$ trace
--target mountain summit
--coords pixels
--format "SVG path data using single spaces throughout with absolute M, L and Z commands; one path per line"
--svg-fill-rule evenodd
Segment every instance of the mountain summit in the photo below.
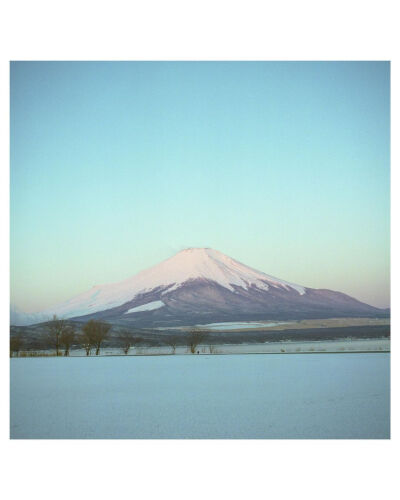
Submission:
M 208 248 L 187 248 L 168 259 L 121 282 L 97 286 L 55 307 L 28 317 L 24 320 L 20 312 L 12 318 L 12 324 L 24 324 L 43 321 L 56 313 L 59 317 L 80 319 L 99 318 L 117 323 L 133 323 L 139 326 L 152 326 L 183 325 L 222 321 L 269 319 L 289 319 L 316 318 L 338 316 L 364 316 L 375 315 L 383 311 L 358 301 L 343 293 L 304 287 L 279 279 L 247 266 L 214 249 Z

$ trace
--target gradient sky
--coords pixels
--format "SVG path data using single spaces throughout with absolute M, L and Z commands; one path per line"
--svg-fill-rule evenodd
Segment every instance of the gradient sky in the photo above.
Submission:
M 190 246 L 211 247 L 264 272 L 306 286 L 342 291 L 378 307 L 389 307 L 390 223 L 390 65 L 386 62 L 268 63 L 261 62 L 185 63 L 179 62 L 79 63 L 63 62 L 12 62 L 11 67 L 11 302 L 26 311 L 35 311 L 58 303 L 97 284 L 122 280 Z

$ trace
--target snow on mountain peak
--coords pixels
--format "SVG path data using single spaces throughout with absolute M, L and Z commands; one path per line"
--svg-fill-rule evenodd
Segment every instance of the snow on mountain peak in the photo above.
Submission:
M 305 288 L 273 277 L 249 267 L 212 248 L 187 248 L 160 263 L 133 276 L 121 282 L 95 286 L 89 290 L 55 307 L 39 313 L 41 317 L 56 314 L 61 317 L 74 317 L 89 314 L 119 306 L 131 300 L 140 293 L 148 292 L 159 287 L 165 287 L 163 294 L 168 294 L 187 281 L 201 278 L 215 282 L 231 291 L 235 290 L 234 286 L 241 287 L 245 289 L 254 286 L 262 290 L 268 290 L 270 286 L 281 288 L 287 290 L 294 289 L 301 295 L 305 293 Z
M 270 285 L 275 286 L 280 286 L 286 289 L 289 287 L 294 289 L 300 294 L 305 294 L 305 288 L 277 278 L 256 270 L 237 261 L 219 251 L 209 248 L 189 248 L 180 252 L 170 259 L 163 262 L 175 263 L 188 278 L 202 278 L 214 281 L 232 291 L 234 290 L 233 285 L 239 286 L 246 289 L 252 285 L 264 290 L 268 289 Z

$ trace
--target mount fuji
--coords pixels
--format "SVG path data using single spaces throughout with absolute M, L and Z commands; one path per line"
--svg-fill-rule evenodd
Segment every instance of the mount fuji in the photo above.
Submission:
M 309 288 L 276 278 L 247 266 L 212 248 L 188 248 L 168 259 L 121 282 L 97 286 L 54 307 L 37 313 L 26 314 L 11 308 L 11 324 L 24 325 L 47 321 L 55 314 L 59 317 L 77 320 L 100 319 L 117 324 L 129 324 L 146 327 L 174 326 L 227 321 L 247 321 L 263 319 L 294 319 L 355 316 L 375 316 L 388 312 L 363 303 L 343 293 L 322 289 Z

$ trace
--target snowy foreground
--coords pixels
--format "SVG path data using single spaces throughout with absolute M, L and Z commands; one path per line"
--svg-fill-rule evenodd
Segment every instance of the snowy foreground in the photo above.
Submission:
M 390 353 L 348 353 L 346 354 L 238 355 L 93 357 L 87 358 L 35 358 L 11 359 L 11 438 L 390 438 Z

